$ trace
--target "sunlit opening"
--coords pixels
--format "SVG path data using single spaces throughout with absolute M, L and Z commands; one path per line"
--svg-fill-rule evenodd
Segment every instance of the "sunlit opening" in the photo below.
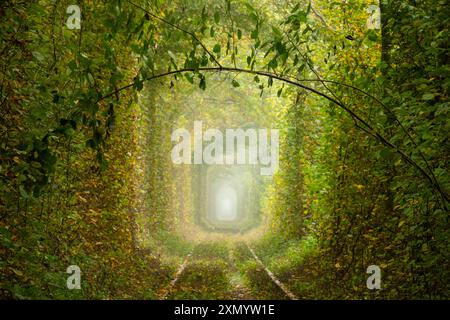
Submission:
M 220 221 L 232 221 L 236 219 L 238 214 L 237 209 L 238 211 L 237 200 L 237 195 L 235 189 L 227 185 L 225 185 L 218 188 L 215 194 L 215 200 L 214 198 L 215 206 L 215 218 Z

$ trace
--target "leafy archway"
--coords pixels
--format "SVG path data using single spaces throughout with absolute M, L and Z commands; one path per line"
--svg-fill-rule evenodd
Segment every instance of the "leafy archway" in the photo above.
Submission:
M 447 298 L 450 289 L 448 207 L 450 189 L 448 123 L 448 20 L 445 1 L 380 1 L 380 8 L 370 1 L 256 1 L 150 0 L 78 1 L 81 14 L 80 30 L 65 25 L 69 1 L 7 1 L 0 3 L 0 77 L 1 132 L 0 155 L 0 298 L 145 298 L 180 297 L 184 298 L 239 297 L 287 298 L 264 272 L 268 268 L 300 298 Z M 170 161 L 171 131 L 205 116 L 214 126 L 225 118 L 227 126 L 244 125 L 257 116 L 260 124 L 282 128 L 280 169 L 267 186 L 252 177 L 254 189 L 250 212 L 259 214 L 239 225 L 240 230 L 248 228 L 248 234 L 214 234 L 201 228 L 191 228 L 192 242 L 178 230 L 207 200 L 192 201 L 196 167 L 178 168 Z M 235 218 L 233 211 L 244 183 L 221 167 L 211 182 L 212 190 L 226 184 L 223 209 L 209 211 L 218 213 L 206 222 L 220 228 Z M 78 265 L 83 272 L 83 291 L 66 291 L 65 271 L 69 265 Z M 382 271 L 382 291 L 366 288 L 368 265 Z M 251 228 L 259 217 L 267 218 L 262 229 Z M 249 102 L 242 107 L 233 97 L 243 95 Z M 219 179 L 221 172 L 232 181 L 228 184 Z M 212 112 L 210 106 L 217 101 L 219 112 Z M 209 98 L 193 97 L 200 92 Z M 244 283 L 248 292 L 238 290 Z
M 272 27 L 275 35 L 273 40 L 261 45 L 257 34 L 260 21 L 255 9 L 247 3 L 247 8 L 256 15 L 255 43 L 254 47 L 270 46 L 265 56 L 272 51 L 276 52 L 274 57 L 267 65 L 268 71 L 255 70 L 254 67 L 258 59 L 254 50 L 246 59 L 250 68 L 246 69 L 236 67 L 236 58 L 235 53 L 231 53 L 231 60 L 235 66 L 222 66 L 218 59 L 194 33 L 184 29 L 173 23 L 138 5 L 131 1 L 126 2 L 144 12 L 147 19 L 152 18 L 184 34 L 193 39 L 193 50 L 184 62 L 185 68 L 177 68 L 177 58 L 169 50 L 170 60 L 169 71 L 156 74 L 146 77 L 146 73 L 138 73 L 133 83 L 121 87 L 99 98 L 97 103 L 110 97 L 117 96 L 121 91 L 132 88 L 142 89 L 143 82 L 170 76 L 174 76 L 185 73 L 191 73 L 187 78 L 192 83 L 195 76 L 199 77 L 199 87 L 205 90 L 206 86 L 206 79 L 202 72 L 218 72 L 245 73 L 257 76 L 262 76 L 268 78 L 268 86 L 272 85 L 274 79 L 308 91 L 331 102 L 346 112 L 354 122 L 355 126 L 374 138 L 379 142 L 400 155 L 405 162 L 414 167 L 427 180 L 431 187 L 441 196 L 443 208 L 448 208 L 449 196 L 442 189 L 440 185 L 423 154 L 406 128 L 389 108 L 377 98 L 360 88 L 343 83 L 323 79 L 315 70 L 309 62 L 307 56 L 303 55 L 306 65 L 316 77 L 316 79 L 299 79 L 284 72 L 278 74 L 276 61 L 281 58 L 286 63 L 288 53 L 287 48 L 288 43 L 293 44 L 293 48 L 298 49 L 290 38 L 284 39 L 279 29 Z M 374 103 L 379 104 L 382 108 L 400 127 L 410 141 L 415 147 L 426 167 L 424 167 L 378 131 L 368 121 L 364 119 L 337 97 L 335 93 L 326 84 L 331 83 L 346 87 L 358 92 L 372 99 Z M 294 26 L 300 26 L 301 21 L 306 23 L 306 18 L 312 7 L 310 2 L 305 12 L 297 5 L 286 21 L 281 22 L 282 25 L 290 23 Z M 324 93 L 315 88 L 305 85 L 304 82 L 320 82 L 329 93 Z M 206 54 L 199 58 L 194 55 L 198 44 Z M 220 45 L 216 44 L 213 49 L 213 53 L 220 54 Z M 231 2 L 227 1 L 227 12 L 231 11 Z M 216 12 L 213 19 L 220 20 L 220 15 Z M 209 60 L 217 66 L 207 67 Z M 202 21 L 206 22 L 207 17 L 202 12 Z M 239 86 L 238 82 L 233 78 L 233 86 Z M 255 78 L 255 82 L 259 83 L 259 78 Z M 176 70 L 171 70 L 173 66 Z

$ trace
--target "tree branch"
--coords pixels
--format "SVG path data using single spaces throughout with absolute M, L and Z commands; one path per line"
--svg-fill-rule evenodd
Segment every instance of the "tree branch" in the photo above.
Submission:
M 186 68 L 170 71 L 149 77 L 145 80 L 149 81 L 155 79 L 187 72 L 197 72 L 201 71 L 206 72 L 233 72 L 244 73 L 269 77 L 304 89 L 326 99 L 338 106 L 354 119 L 357 123 L 361 124 L 366 128 L 365 132 L 366 132 L 384 145 L 398 153 L 405 161 L 417 169 L 429 182 L 433 188 L 439 192 L 443 200 L 443 204 L 446 208 L 446 203 L 449 202 L 449 196 L 442 190 L 440 186 L 422 167 L 403 151 L 387 140 L 384 136 L 379 133 L 368 123 L 343 103 L 328 95 L 294 80 L 288 79 L 270 72 L 253 70 L 230 67 L 202 67 L 197 69 L 191 68 Z M 124 86 L 100 98 L 97 102 L 99 102 L 107 98 L 117 94 L 121 91 L 128 89 L 134 86 L 134 83 Z
M 222 68 L 222 66 L 216 58 L 206 47 L 198 38 L 193 32 L 184 29 L 175 24 L 174 24 L 169 21 L 165 19 L 160 17 L 146 9 L 130 1 L 126 1 L 137 8 L 141 10 L 150 16 L 174 28 L 190 36 L 196 41 L 218 66 L 220 68 Z
M 321 21 L 325 26 L 327 28 L 332 31 L 334 31 L 336 30 L 329 26 L 323 17 L 315 8 L 315 2 L 314 4 L 313 0 L 310 0 L 310 3 L 311 9 L 315 16 L 321 20 Z

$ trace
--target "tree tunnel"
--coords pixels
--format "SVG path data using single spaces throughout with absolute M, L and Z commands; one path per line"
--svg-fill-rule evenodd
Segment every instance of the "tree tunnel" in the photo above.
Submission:
M 193 175 L 192 181 L 196 195 L 195 208 L 195 219 L 196 223 L 206 230 L 210 231 L 229 232 L 235 233 L 244 232 L 257 226 L 260 222 L 259 201 L 261 188 L 259 187 L 261 183 L 258 169 L 254 166 L 248 166 L 244 165 L 238 166 L 202 165 L 196 169 L 196 174 Z
M 78 1 L 78 5 L 53 0 L 29 1 L 10 0 L 0 3 L 0 43 L 2 84 L 0 88 L 0 260 L 0 299 L 224 299 L 228 300 L 327 299 L 423 299 L 450 298 L 450 249 L 449 206 L 450 202 L 448 94 L 448 15 L 445 1 L 379 1 L 379 8 L 370 1 L 272 1 L 140 0 Z

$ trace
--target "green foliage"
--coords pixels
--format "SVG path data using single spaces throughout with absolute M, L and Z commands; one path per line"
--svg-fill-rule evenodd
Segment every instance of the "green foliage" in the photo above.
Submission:
M 247 280 L 247 284 L 252 292 L 253 295 L 259 299 L 263 299 L 280 300 L 286 299 L 285 294 L 276 285 L 269 277 L 266 272 L 261 265 L 253 260 L 246 263 L 242 268 L 245 272 L 244 274 Z
M 212 243 L 201 243 L 196 246 L 193 252 L 193 257 L 196 258 L 202 258 L 221 259 L 225 260 L 228 259 L 228 249 L 226 243 L 214 242 Z
M 190 168 L 174 168 L 170 160 L 171 130 L 204 116 L 211 127 L 229 127 L 251 123 L 264 127 L 279 127 L 283 133 L 281 140 L 280 170 L 271 183 L 262 210 L 270 224 L 270 233 L 256 243 L 256 250 L 266 264 L 301 297 L 362 299 L 371 298 L 448 298 L 450 290 L 449 171 L 449 117 L 448 12 L 445 1 L 381 1 L 382 30 L 367 30 L 366 1 L 337 2 L 323 1 L 280 4 L 276 2 L 222 1 L 130 2 L 117 0 L 82 3 L 82 30 L 70 30 L 64 26 L 68 1 L 8 1 L 0 3 L 0 102 L 1 106 L 0 129 L 0 297 L 17 299 L 156 298 L 158 290 L 167 285 L 178 264 L 192 248 L 178 232 L 188 225 L 196 208 Z M 225 244 L 212 243 L 195 246 L 192 261 L 172 294 L 176 298 L 224 298 L 230 292 L 229 249 Z M 233 250 L 234 259 L 256 297 L 264 298 L 285 298 L 241 242 Z M 66 267 L 78 263 L 85 278 L 81 292 L 65 290 Z M 372 292 L 365 289 L 366 268 L 375 263 L 383 269 L 383 291 Z M 216 105 L 205 108 L 208 94 L 217 99 Z M 263 193 L 263 183 L 253 190 Z
M 226 263 L 221 260 L 198 260 L 189 264 L 188 265 L 178 281 L 179 284 L 175 287 L 174 294 L 169 297 L 172 299 L 191 299 L 195 300 L 200 299 L 227 299 L 227 291 L 229 288 L 229 281 L 226 269 Z

